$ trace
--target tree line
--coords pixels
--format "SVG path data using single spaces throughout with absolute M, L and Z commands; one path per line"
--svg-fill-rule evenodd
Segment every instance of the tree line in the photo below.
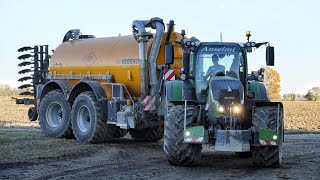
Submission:
M 10 85 L 6 84 L 0 84 L 0 96 L 17 96 L 22 92 L 26 90 L 22 90 L 17 88 L 12 88 Z
M 313 87 L 305 94 L 291 93 L 283 94 L 283 96 L 280 95 L 281 88 L 280 83 L 281 77 L 279 73 L 275 70 L 269 67 L 265 67 L 264 78 L 264 82 L 267 92 L 268 96 L 272 101 L 285 100 L 295 101 L 298 100 L 317 101 L 320 101 L 320 87 Z
M 295 101 L 298 100 L 316 101 L 320 101 L 320 87 L 312 87 L 311 90 L 310 88 L 306 94 L 291 93 L 283 94 L 282 98 L 285 100 Z

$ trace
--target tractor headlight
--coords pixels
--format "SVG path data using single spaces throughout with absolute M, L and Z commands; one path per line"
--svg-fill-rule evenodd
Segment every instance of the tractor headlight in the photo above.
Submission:
M 221 113 L 225 111 L 224 107 L 222 106 L 218 106 L 217 109 L 217 111 Z
M 190 132 L 188 130 L 185 134 L 187 137 L 190 136 Z
M 232 108 L 233 113 L 238 114 L 242 112 L 242 107 L 239 105 L 234 105 Z

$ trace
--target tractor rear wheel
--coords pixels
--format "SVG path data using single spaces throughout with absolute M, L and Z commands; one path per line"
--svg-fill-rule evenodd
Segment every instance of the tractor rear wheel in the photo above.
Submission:
M 165 120 L 164 133 L 164 148 L 165 154 L 169 163 L 174 165 L 187 166 L 195 166 L 198 161 L 201 155 L 202 145 L 200 144 L 191 144 L 183 143 L 184 139 L 184 115 L 185 107 L 182 105 L 169 105 L 167 112 L 167 116 Z M 193 106 L 187 106 L 186 113 L 186 127 L 192 125 L 193 121 L 196 116 L 196 108 Z
M 74 134 L 76 138 L 79 142 L 94 143 L 99 143 L 111 140 L 113 136 L 115 128 L 109 127 L 103 119 L 101 108 L 96 99 L 94 93 L 90 91 L 87 91 L 80 94 L 75 100 L 72 108 L 71 117 L 71 122 Z
M 278 167 L 281 165 L 282 159 L 282 153 L 283 131 L 283 113 L 282 109 L 280 109 L 279 116 L 279 127 L 278 131 L 279 137 L 278 136 L 279 145 L 269 146 L 255 146 L 251 147 L 253 164 L 258 166 L 267 167 Z M 268 107 L 256 107 L 253 114 L 253 126 L 257 132 L 259 132 L 258 130 L 262 128 L 277 131 L 277 127 L 278 109 L 277 107 L 270 107 L 266 106 Z
M 70 110 L 71 112 L 70 104 L 64 95 L 61 90 L 53 90 L 46 94 L 44 98 L 42 100 L 40 104 L 39 111 L 39 124 L 41 129 L 46 136 L 54 137 L 59 138 L 71 138 L 73 137 L 70 118 Z
M 130 133 L 131 137 L 137 141 L 150 142 L 155 142 L 163 138 L 163 128 L 145 128 L 141 129 L 138 130 L 136 129 L 130 129 L 129 131 L 129 135 Z

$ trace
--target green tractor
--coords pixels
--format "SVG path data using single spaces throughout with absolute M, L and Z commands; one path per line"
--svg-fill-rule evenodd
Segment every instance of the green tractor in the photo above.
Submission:
M 187 41 L 183 39 L 178 43 L 184 48 L 183 59 L 183 67 L 181 70 L 181 79 L 165 82 L 165 103 L 166 107 L 164 130 L 164 149 L 166 157 L 170 164 L 185 166 L 193 166 L 197 164 L 201 155 L 202 144 L 208 144 L 212 145 L 216 151 L 225 151 L 234 152 L 240 156 L 245 156 L 252 157 L 253 164 L 257 166 L 268 167 L 280 167 L 282 159 L 282 145 L 284 137 L 283 128 L 283 106 L 281 102 L 270 102 L 263 81 L 263 68 L 248 75 L 247 54 L 251 52 L 253 48 L 258 48 L 262 46 L 266 46 L 266 65 L 270 66 L 274 66 L 274 47 L 270 46 L 268 42 L 257 43 L 250 41 L 250 32 L 247 31 L 247 43 L 211 42 Z M 166 51 L 166 63 L 169 67 L 174 61 L 172 44 L 168 44 L 165 49 Z

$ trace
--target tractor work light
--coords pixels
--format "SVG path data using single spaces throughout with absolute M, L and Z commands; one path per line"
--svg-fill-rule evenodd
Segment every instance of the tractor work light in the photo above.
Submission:
M 190 132 L 188 130 L 185 134 L 186 136 L 190 136 Z

